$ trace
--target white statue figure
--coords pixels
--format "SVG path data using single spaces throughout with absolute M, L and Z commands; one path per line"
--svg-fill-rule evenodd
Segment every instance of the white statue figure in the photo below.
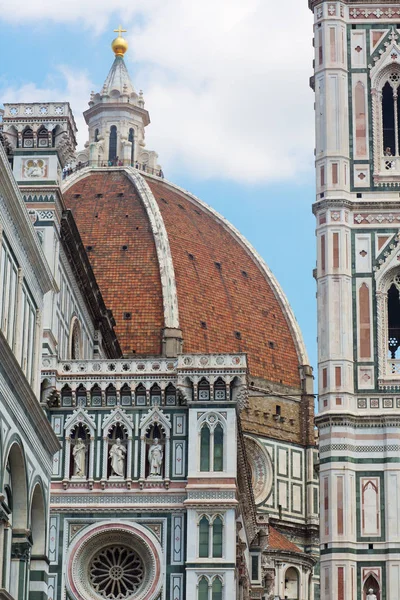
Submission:
M 371 588 L 370 588 L 366 597 L 366 600 L 377 600 L 377 598 L 375 594 L 373 589 Z
M 127 451 L 125 447 L 121 443 L 121 439 L 117 438 L 115 443 L 112 444 L 109 452 L 109 456 L 111 460 L 111 464 L 112 474 L 121 477 L 125 477 L 125 456 Z
M 162 447 L 159 443 L 159 439 L 154 437 L 153 443 L 149 449 L 148 455 L 148 459 L 150 467 L 150 476 L 157 476 L 157 477 L 161 476 L 161 471 L 163 459 L 163 452 Z
M 85 444 L 81 438 L 77 438 L 77 440 L 73 448 L 72 452 L 74 460 L 74 475 L 80 477 L 86 477 L 86 455 L 87 449 Z
M 31 159 L 26 162 L 25 167 L 25 177 L 30 178 L 43 178 L 45 175 L 45 165 L 44 161 L 40 159 L 36 160 Z

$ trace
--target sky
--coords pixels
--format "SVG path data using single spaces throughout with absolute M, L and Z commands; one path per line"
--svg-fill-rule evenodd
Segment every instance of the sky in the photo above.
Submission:
M 91 90 L 100 91 L 113 60 L 110 44 L 115 35 L 113 31 L 121 23 L 130 46 L 125 58 L 136 91 L 142 90 L 152 120 L 146 131 L 146 146 L 157 151 L 166 178 L 189 190 L 222 214 L 240 230 L 266 261 L 282 286 L 300 325 L 312 366 L 316 369 L 316 289 L 312 274 L 315 263 L 314 219 L 310 209 L 314 198 L 314 98 L 308 82 L 312 72 L 312 15 L 305 0 L 288 0 L 284 3 L 266 0 L 196 0 L 88 0 L 0 0 L 0 102 L 69 101 L 77 123 L 79 147 L 87 140 L 87 129 L 81 114 L 87 107 Z

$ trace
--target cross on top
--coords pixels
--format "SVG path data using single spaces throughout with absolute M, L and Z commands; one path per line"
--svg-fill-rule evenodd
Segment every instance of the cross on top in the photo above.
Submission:
M 117 32 L 119 37 L 121 37 L 121 35 L 123 32 L 127 32 L 128 31 L 124 29 L 123 30 L 121 25 L 119 25 L 118 29 L 115 29 L 114 32 Z

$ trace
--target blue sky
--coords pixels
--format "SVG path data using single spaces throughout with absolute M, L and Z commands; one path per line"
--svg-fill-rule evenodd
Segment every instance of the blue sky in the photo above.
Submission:
M 152 121 L 147 130 L 146 146 L 157 151 L 167 178 L 191 191 L 220 212 L 242 232 L 264 258 L 285 291 L 300 325 L 312 365 L 316 368 L 316 318 L 315 283 L 311 275 L 315 260 L 314 220 L 311 210 L 314 194 L 313 148 L 313 95 L 307 84 L 312 71 L 312 18 L 306 1 L 290 0 L 284 5 L 273 6 L 264 0 L 249 0 L 244 7 L 242 0 L 148 0 L 144 5 L 132 2 L 128 9 L 123 1 L 87 0 L 39 0 L 35 3 L 19 0 L 10 3 L 0 0 L 0 57 L 0 102 L 23 101 L 69 100 L 78 124 L 80 146 L 87 139 L 81 113 L 87 106 L 90 90 L 100 91 L 113 59 L 110 43 L 120 22 L 128 31 L 126 36 L 130 44 L 126 62 L 136 89 L 142 89 Z

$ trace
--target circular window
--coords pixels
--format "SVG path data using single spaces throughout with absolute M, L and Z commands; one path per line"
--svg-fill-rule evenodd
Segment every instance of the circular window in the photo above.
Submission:
M 92 559 L 89 569 L 89 577 L 91 585 L 96 592 L 105 598 L 110 599 L 121 599 L 128 598 L 131 594 L 139 589 L 144 579 L 144 567 L 142 559 L 134 550 L 123 546 L 112 546 L 99 551 Z
M 139 524 L 123 523 L 102 523 L 85 528 L 80 534 L 74 538 L 74 542 L 68 553 L 67 586 L 71 597 L 75 600 L 149 600 L 155 597 L 162 585 L 161 562 L 162 551 L 158 541 L 148 530 Z

